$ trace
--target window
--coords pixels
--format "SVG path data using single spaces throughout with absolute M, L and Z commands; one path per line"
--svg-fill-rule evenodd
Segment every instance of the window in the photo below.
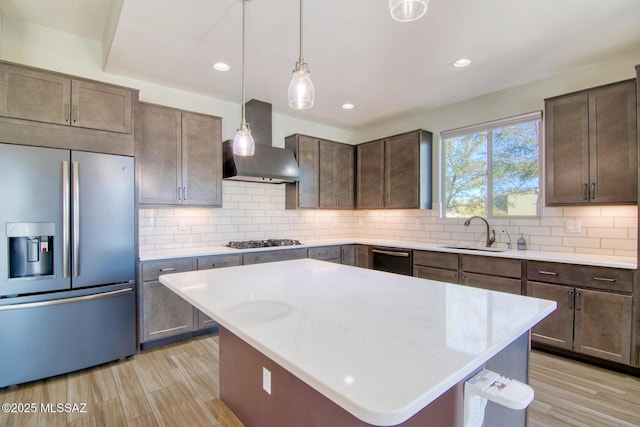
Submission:
M 540 145 L 541 111 L 521 116 L 445 132 L 441 133 L 443 152 L 442 182 L 443 186 L 442 212 L 444 217 L 464 217 L 475 215 L 497 217 L 507 217 L 538 216 L 540 209 L 539 193 L 540 179 Z

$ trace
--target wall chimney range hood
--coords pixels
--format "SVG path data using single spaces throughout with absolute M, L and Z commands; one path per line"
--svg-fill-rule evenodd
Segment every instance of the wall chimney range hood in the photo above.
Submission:
M 276 184 L 294 182 L 299 180 L 299 169 L 292 150 L 272 146 L 272 105 L 262 101 L 252 99 L 245 104 L 247 122 L 250 126 L 255 143 L 255 152 L 253 156 L 239 156 L 233 155 L 232 140 L 223 141 L 223 178 L 231 180 L 270 183 Z

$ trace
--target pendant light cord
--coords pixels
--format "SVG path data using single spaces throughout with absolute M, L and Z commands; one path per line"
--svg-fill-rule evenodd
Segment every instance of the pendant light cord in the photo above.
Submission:
M 242 118 L 241 127 L 242 129 L 246 127 L 245 104 L 245 5 L 247 0 L 242 0 L 243 4 L 242 13 L 242 68 L 241 73 L 242 85 Z
M 299 62 L 302 63 L 303 61 L 303 0 L 300 0 L 300 15 L 299 13 L 300 21 L 300 45 L 299 49 L 300 53 L 299 58 Z

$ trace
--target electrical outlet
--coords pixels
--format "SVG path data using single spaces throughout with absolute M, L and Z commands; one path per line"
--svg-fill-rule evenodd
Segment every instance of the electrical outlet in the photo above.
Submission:
M 565 232 L 568 233 L 573 233 L 577 234 L 581 233 L 581 221 L 579 220 L 567 220 L 565 223 Z
M 271 394 L 271 372 L 263 366 L 263 388 L 270 396 Z
M 181 218 L 178 223 L 178 230 L 181 231 L 185 231 L 186 229 L 186 224 L 185 219 Z

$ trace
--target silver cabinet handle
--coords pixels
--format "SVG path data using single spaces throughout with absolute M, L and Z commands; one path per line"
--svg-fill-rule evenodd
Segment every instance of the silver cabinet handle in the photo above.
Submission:
M 70 105 L 65 103 L 64 106 L 64 118 L 66 123 L 69 123 L 70 117 Z
M 581 310 L 580 301 L 580 297 L 581 299 L 582 292 L 578 291 L 575 292 L 576 297 L 575 306 L 576 310 Z
M 596 186 L 595 182 L 592 183 L 591 198 L 592 200 L 596 198 Z
M 574 299 L 574 292 L 573 290 L 569 290 L 568 293 L 568 309 L 573 309 Z
M 127 288 L 118 290 L 102 293 L 76 297 L 53 300 L 48 300 L 44 301 L 20 304 L 13 304 L 4 306 L 0 306 L 0 311 L 6 311 L 11 310 L 32 308 L 58 305 L 83 301 L 93 300 L 133 293 L 133 288 Z
M 187 186 L 183 187 L 183 200 L 187 200 L 187 187 L 185 187 Z
M 586 182 L 584 185 L 584 200 L 588 200 L 589 196 L 588 191 L 588 185 Z
M 77 123 L 78 121 L 78 107 L 77 105 L 73 105 L 72 109 L 73 111 L 73 115 L 72 120 L 73 118 L 73 123 Z
M 180 200 L 181 200 L 181 186 L 178 186 L 177 189 L 177 199 Z
M 71 172 L 72 178 L 72 229 L 73 243 L 72 247 L 73 257 L 73 276 L 77 278 L 80 274 L 80 197 L 79 166 L 78 162 L 72 162 L 72 168 Z
M 592 279 L 595 281 L 612 282 L 610 283 L 616 282 L 616 278 L 610 278 L 602 277 L 592 276 Z
M 158 271 L 163 272 L 168 272 L 177 270 L 177 268 L 175 267 L 169 267 L 165 268 L 162 268 Z
M 538 273 L 542 275 L 549 275 L 556 276 L 559 274 L 556 272 L 541 270 L 538 269 Z
M 63 231 L 62 241 L 63 248 L 62 252 L 63 266 L 63 278 L 68 278 L 70 273 L 70 193 L 70 186 L 69 165 L 69 161 L 62 161 L 62 223 Z

